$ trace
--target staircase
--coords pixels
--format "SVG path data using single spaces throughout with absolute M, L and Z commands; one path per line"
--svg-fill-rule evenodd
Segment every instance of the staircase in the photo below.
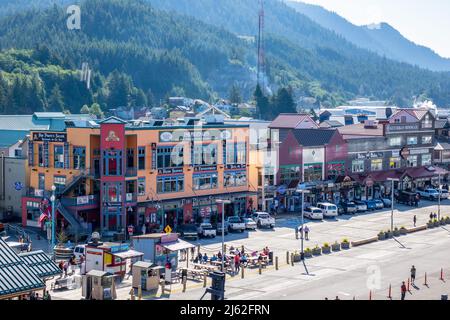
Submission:
M 85 230 L 85 229 L 81 224 L 69 210 L 63 206 L 59 199 L 57 200 L 55 205 L 55 209 L 59 212 L 70 225 L 70 233 L 74 235 L 77 238 L 81 236 L 82 235 L 87 235 L 89 230 Z
M 78 175 L 73 177 L 69 184 L 68 183 L 62 191 L 61 191 L 60 195 L 64 195 L 68 193 L 73 188 L 81 181 L 85 178 L 87 177 L 87 176 L 86 172 L 83 172 Z

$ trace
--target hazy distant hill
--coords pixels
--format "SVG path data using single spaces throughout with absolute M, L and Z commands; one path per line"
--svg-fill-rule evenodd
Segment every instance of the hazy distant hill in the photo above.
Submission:
M 337 14 L 327 10 L 322 7 L 295 1 L 285 1 L 288 5 L 305 15 L 322 26 L 337 33 L 349 41 L 362 48 L 365 48 L 392 59 L 436 71 L 450 71 L 450 59 L 443 58 L 429 48 L 415 44 L 403 36 L 395 29 L 387 23 L 365 26 L 357 26 L 351 23 Z

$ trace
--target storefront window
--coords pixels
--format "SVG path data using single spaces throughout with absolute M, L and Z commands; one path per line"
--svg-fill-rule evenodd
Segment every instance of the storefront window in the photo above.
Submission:
M 145 179 L 144 177 L 140 177 L 139 179 L 138 177 L 138 195 L 141 196 L 145 195 Z
M 54 148 L 54 167 L 57 168 L 64 168 L 64 147 L 59 145 L 55 145 Z
M 54 176 L 54 184 L 56 188 L 56 193 L 61 193 L 65 187 L 66 183 L 66 177 L 64 176 Z
M 86 148 L 84 147 L 74 147 L 73 150 L 73 168 L 78 170 L 83 169 L 85 169 L 86 165 Z
M 217 163 L 217 145 L 215 144 L 211 144 L 207 145 L 195 145 L 193 148 L 193 165 L 216 165 Z
M 364 160 L 356 160 L 352 161 L 352 172 L 357 173 L 364 172 Z
M 226 172 L 224 175 L 224 187 L 234 187 L 245 186 L 247 182 L 246 172 L 244 171 L 237 171 L 235 172 Z
M 393 157 L 391 158 L 390 159 L 390 169 L 396 169 L 401 167 L 401 158 L 397 157 Z
M 409 136 L 408 138 L 407 136 L 407 144 L 410 145 L 415 145 L 419 142 L 418 141 L 417 137 L 413 136 Z
M 427 166 L 432 164 L 432 159 L 431 154 L 425 154 L 421 156 L 422 160 L 422 166 Z
M 144 170 L 145 168 L 145 147 L 138 147 L 138 170 Z
M 371 161 L 371 171 L 379 171 L 383 170 L 383 160 L 381 159 L 375 159 Z
M 295 166 L 280 166 L 280 183 L 283 184 L 288 184 L 292 181 L 297 179 L 298 181 L 301 177 L 301 167 L 299 166 L 293 165 Z
M 160 193 L 167 193 L 180 192 L 184 191 L 184 177 L 182 176 L 172 176 L 168 177 L 159 177 L 157 181 L 157 192 Z
M 402 142 L 402 138 L 400 137 L 393 137 L 389 139 L 389 146 L 401 146 Z
M 120 176 L 122 173 L 122 151 L 118 150 L 105 150 L 103 153 L 103 171 L 104 175 L 109 176 Z
M 423 136 L 422 139 L 422 144 L 431 144 L 432 142 L 432 136 Z
M 182 145 L 175 147 L 158 147 L 157 152 L 157 168 L 159 169 L 166 168 L 181 167 L 185 164 L 183 159 L 184 153 Z
M 418 158 L 415 154 L 414 156 L 409 156 L 407 159 L 407 163 L 408 167 L 417 167 L 418 163 L 417 157 Z
M 323 180 L 322 173 L 322 168 L 323 170 L 322 164 L 305 164 L 304 169 L 304 181 L 307 182 L 317 181 L 321 181 Z
M 202 190 L 213 189 L 217 188 L 218 184 L 218 177 L 217 173 L 213 173 L 215 174 L 204 174 L 194 175 L 193 178 L 193 186 L 195 190 Z

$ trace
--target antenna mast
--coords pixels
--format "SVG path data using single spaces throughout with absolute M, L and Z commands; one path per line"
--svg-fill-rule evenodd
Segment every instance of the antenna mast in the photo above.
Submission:
M 265 65 L 265 53 L 264 30 L 264 20 L 265 16 L 264 9 L 264 0 L 259 0 L 260 9 L 259 12 L 259 25 L 257 51 L 258 49 L 258 55 L 257 78 L 257 82 L 264 94 L 266 88 L 265 83 L 265 72 L 266 74 Z

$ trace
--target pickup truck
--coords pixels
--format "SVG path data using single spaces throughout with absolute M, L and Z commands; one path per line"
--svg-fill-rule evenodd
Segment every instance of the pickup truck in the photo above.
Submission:
M 198 240 L 198 232 L 197 227 L 193 224 L 189 224 L 182 226 L 181 232 L 181 236 L 186 239 L 191 238 L 189 239 Z
M 228 219 L 226 220 L 228 224 L 228 228 L 229 232 L 236 231 L 244 232 L 244 231 L 246 228 L 245 223 L 241 218 L 237 216 L 232 216 L 234 217 L 228 217 Z
M 212 226 L 210 223 L 201 223 L 198 228 L 197 230 L 200 237 L 209 238 L 209 237 L 214 238 L 216 237 L 216 231 Z
M 418 189 L 417 192 L 420 196 L 422 198 L 424 198 L 430 200 L 437 200 L 439 196 L 439 192 L 435 189 L 431 188 L 426 188 L 428 189 Z
M 275 219 L 265 212 L 255 212 L 252 216 L 253 219 L 256 223 L 258 228 L 266 227 L 270 228 L 274 228 L 275 224 Z

